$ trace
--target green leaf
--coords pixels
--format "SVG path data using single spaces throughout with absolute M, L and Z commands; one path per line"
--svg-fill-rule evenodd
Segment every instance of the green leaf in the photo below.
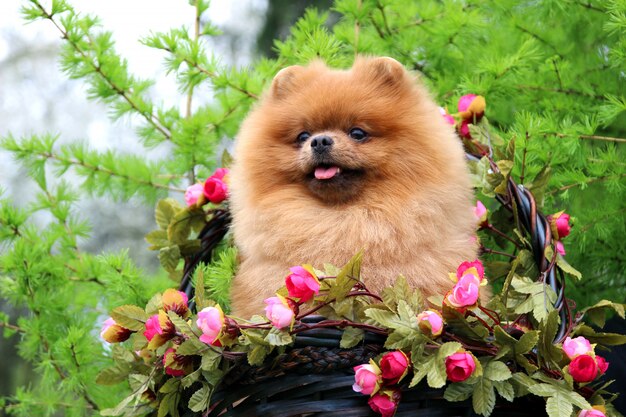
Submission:
M 169 226 L 171 221 L 177 212 L 183 209 L 183 208 L 176 200 L 169 198 L 158 201 L 156 206 L 155 213 L 155 219 L 157 223 L 162 230 L 167 230 Z
M 159 390 L 159 392 L 165 394 L 173 392 L 176 392 L 180 387 L 180 380 L 176 378 L 171 378 L 167 380 L 166 380 L 165 384 L 163 384 Z
M 615 303 L 611 301 L 603 299 L 594 305 L 581 310 L 582 314 L 587 316 L 591 322 L 599 327 L 604 327 L 605 322 L 606 318 L 605 314 L 605 310 L 612 309 L 623 319 L 625 318 L 625 309 L 626 305 L 624 304 Z
M 412 345 L 416 338 L 422 335 L 417 334 L 413 337 L 408 336 L 405 332 L 399 331 L 394 331 L 386 339 L 384 347 L 391 350 L 398 349 L 402 349 L 407 348 Z
M 413 362 L 414 375 L 408 388 L 412 388 L 421 382 L 424 377 L 426 377 L 432 367 L 436 366 L 435 365 L 436 356 L 434 355 L 430 357 L 425 361 L 418 363 Z
M 559 318 L 558 311 L 553 310 L 540 328 L 541 331 L 537 347 L 538 347 L 539 355 L 548 363 L 558 364 L 562 356 L 561 350 L 554 345 L 554 341 L 558 328 L 560 319 Z
M 360 271 L 363 252 L 359 251 L 341 270 L 336 279 L 334 284 L 329 291 L 329 299 L 335 298 L 338 301 L 343 300 L 347 294 L 353 287 L 360 278 Z
M 256 346 L 248 352 L 247 357 L 248 363 L 252 366 L 258 366 L 262 365 L 265 358 L 269 352 L 267 347 L 263 346 Z
M 454 402 L 463 401 L 469 398 L 472 394 L 474 390 L 474 386 L 464 383 L 453 383 L 449 384 L 444 393 L 444 398 L 448 401 Z
M 370 308 L 365 311 L 365 315 L 373 320 L 378 324 L 384 327 L 391 328 L 395 328 L 395 324 L 400 318 L 394 313 L 390 311 L 383 310 L 375 308 Z
M 573 411 L 573 407 L 571 403 L 568 399 L 558 393 L 548 398 L 546 404 L 546 411 L 549 417 L 570 417 Z
M 188 406 L 191 411 L 198 412 L 205 411 L 208 407 L 211 392 L 210 388 L 207 383 L 203 383 L 201 388 L 196 391 L 191 397 L 189 401 Z
M 363 329 L 352 327 L 346 327 L 343 332 L 342 337 L 340 343 L 340 347 L 346 349 L 351 348 L 355 346 L 360 343 L 363 339 L 364 332 Z
M 535 330 L 525 332 L 516 344 L 515 343 L 514 350 L 516 354 L 524 354 L 530 352 L 536 345 L 539 339 L 539 332 Z
M 484 378 L 485 378 L 491 381 L 505 381 L 509 379 L 512 375 L 510 369 L 502 362 L 495 360 L 491 360 L 484 368 Z
M 178 346 L 176 350 L 176 354 L 182 356 L 197 355 L 207 349 L 208 349 L 207 345 L 202 342 L 198 339 L 194 337 L 191 337 Z
M 513 387 L 511 383 L 507 381 L 493 381 L 493 385 L 496 390 L 500 396 L 510 402 L 514 401 L 515 393 Z
M 592 343 L 598 343 L 604 345 L 614 346 L 619 345 L 626 344 L 626 335 L 624 335 L 613 333 L 597 332 L 592 328 L 588 326 L 584 325 L 578 325 L 574 330 L 572 335 L 583 336 L 588 339 Z
M 202 370 L 200 367 L 189 374 L 185 376 L 181 379 L 181 387 L 185 389 L 190 387 L 199 380 Z
M 490 415 L 495 406 L 496 400 L 496 396 L 495 391 L 491 382 L 482 376 L 474 386 L 474 390 L 472 398 L 472 402 L 473 408 L 476 413 L 481 414 L 486 417 Z
M 115 365 L 115 366 L 103 369 L 98 374 L 96 378 L 96 383 L 102 385 L 114 385 L 123 382 L 128 376 L 131 370 L 132 369 L 128 366 Z
M 264 340 L 272 346 L 284 346 L 293 343 L 293 336 L 286 331 L 281 330 L 276 328 L 272 328 L 268 333 Z
M 111 312 L 111 316 L 117 324 L 130 330 L 137 331 L 145 330 L 145 322 L 147 321 L 148 317 L 144 310 L 134 305 L 124 305 L 115 308 Z
M 166 313 L 178 331 L 187 336 L 191 338 L 197 338 L 197 337 L 190 326 L 188 322 L 181 317 L 175 312 L 175 311 L 171 310 Z
M 213 371 L 218 368 L 222 358 L 221 352 L 210 349 L 203 353 L 201 361 L 201 369 L 204 371 Z
M 179 247 L 175 245 L 172 246 L 164 247 L 159 250 L 158 258 L 163 268 L 170 272 L 175 271 L 178 265 L 181 258 L 181 255 Z
M 204 212 L 198 213 L 198 210 L 187 208 L 176 213 L 172 219 L 167 229 L 168 240 L 175 244 L 180 245 L 187 241 L 191 232 L 192 226 L 192 222 L 194 218 L 199 216 L 204 220 Z
M 557 257 L 556 262 L 558 267 L 564 272 L 569 275 L 578 280 L 582 280 L 582 274 L 576 269 L 568 263 L 562 255 L 558 254 L 557 253 Z
M 150 232 L 145 236 L 145 240 L 153 246 L 148 247 L 151 250 L 155 250 L 172 245 L 168 239 L 167 232 L 163 230 L 155 230 Z

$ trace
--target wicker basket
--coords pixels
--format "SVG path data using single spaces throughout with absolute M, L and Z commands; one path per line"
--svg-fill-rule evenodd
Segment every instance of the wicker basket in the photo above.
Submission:
M 351 349 L 339 349 L 342 331 L 338 329 L 315 329 L 299 333 L 295 339 L 295 344 L 282 353 L 269 357 L 261 367 L 250 367 L 243 358 L 236 362 L 211 400 L 211 409 L 197 415 L 187 410 L 184 416 L 276 416 L 371 416 L 376 415 L 367 404 L 367 397 L 353 391 L 354 376 L 353 367 L 366 362 L 383 351 L 384 337 L 369 333 L 358 347 Z M 498 201 L 510 211 L 529 237 L 535 262 L 540 273 L 537 279 L 551 286 L 558 296 L 555 305 L 561 316 L 560 327 L 554 342 L 560 342 L 573 322 L 564 294 L 564 276 L 555 272 L 556 253 L 552 259 L 545 259 L 545 249 L 553 244 L 549 223 L 537 209 L 534 198 L 529 190 L 509 179 L 506 196 L 497 196 Z M 395 416 L 475 416 L 470 400 L 451 403 L 443 398 L 444 389 L 432 389 L 423 382 L 408 390 L 408 383 L 402 386 L 402 399 Z M 227 232 L 230 222 L 229 212 L 219 209 L 201 233 L 202 251 L 186 260 L 181 289 L 191 297 L 194 291 L 190 277 L 198 264 L 209 262 L 214 248 Z M 498 400 L 492 416 L 545 415 L 545 401 L 535 395 L 516 399 L 513 403 Z M 468 154 L 468 159 L 477 160 L 477 156 Z M 311 317 L 307 320 L 322 320 L 322 317 Z M 193 386 L 182 394 L 194 392 Z M 498 166 L 492 163 L 492 169 L 496 171 Z

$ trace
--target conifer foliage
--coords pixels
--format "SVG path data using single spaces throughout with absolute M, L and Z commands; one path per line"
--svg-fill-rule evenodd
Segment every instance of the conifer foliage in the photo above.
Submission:
M 84 196 L 103 196 L 117 201 L 138 198 L 150 205 L 168 196 L 182 202 L 185 188 L 209 176 L 220 162 L 218 152 L 224 138 L 233 138 L 243 117 L 280 68 L 321 58 L 332 66 L 347 67 L 357 54 L 392 56 L 416 72 L 439 102 L 453 114 L 459 97 L 471 92 L 486 97 L 493 140 L 511 144 L 513 178 L 532 189 L 545 214 L 567 209 L 574 225 L 565 246 L 568 262 L 577 266 L 584 278 L 567 292 L 585 306 L 606 297 L 622 303 L 626 298 L 626 221 L 626 76 L 626 0 L 566 0 L 530 1 L 494 0 L 411 1 L 393 0 L 337 0 L 330 14 L 311 9 L 294 25 L 288 38 L 276 42 L 277 59 L 259 59 L 249 68 L 228 68 L 207 48 L 206 37 L 220 36 L 220 30 L 203 17 L 209 5 L 207 0 L 189 0 L 197 15 L 189 27 L 148 34 L 140 41 L 147 47 L 163 51 L 169 75 L 175 77 L 187 105 L 153 103 L 150 92 L 156 80 L 142 80 L 130 73 L 126 60 L 117 53 L 111 36 L 95 17 L 78 13 L 68 2 L 30 0 L 23 5 L 24 19 L 56 27 L 64 45 L 59 64 L 67 76 L 87 84 L 87 99 L 105 102 L 112 120 L 125 117 L 133 122 L 144 148 L 168 147 L 168 157 L 148 162 L 142 154 L 97 151 L 80 142 L 61 144 L 44 129 L 35 136 L 17 138 L 11 135 L 0 138 L 0 145 L 25 167 L 37 186 L 35 202 L 22 209 L 0 194 L 0 297 L 28 312 L 15 323 L 0 315 L 5 337 L 19 338 L 19 353 L 36 368 L 38 377 L 8 398 L 0 399 L 0 409 L 15 416 L 94 415 L 117 404 L 129 387 L 96 385 L 97 371 L 112 363 L 110 356 L 127 356 L 126 350 L 107 347 L 98 337 L 99 320 L 114 307 L 126 304 L 145 305 L 152 295 L 169 285 L 139 270 L 125 252 L 96 254 L 81 251 L 79 239 L 89 237 L 90 229 L 75 205 Z M 194 106 L 198 86 L 210 86 L 213 99 L 207 104 Z M 83 180 L 80 189 L 64 179 L 69 171 Z M 38 212 L 47 212 L 50 220 L 44 225 L 37 221 Z M 505 250 L 508 242 L 494 242 Z

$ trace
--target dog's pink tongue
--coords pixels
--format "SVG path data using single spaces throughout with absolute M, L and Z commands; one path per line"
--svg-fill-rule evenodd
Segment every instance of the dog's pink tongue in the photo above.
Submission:
M 333 178 L 338 172 L 339 168 L 335 166 L 333 166 L 328 168 L 320 167 L 316 168 L 314 174 L 316 179 L 320 180 L 324 180 Z

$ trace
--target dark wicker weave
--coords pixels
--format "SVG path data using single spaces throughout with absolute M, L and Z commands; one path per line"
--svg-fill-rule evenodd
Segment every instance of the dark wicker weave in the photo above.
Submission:
M 383 350 L 384 336 L 368 334 L 360 346 L 349 350 L 339 348 L 341 329 L 316 329 L 299 333 L 295 339 L 295 346 L 289 348 L 283 353 L 268 358 L 262 367 L 250 367 L 244 358 L 235 362 L 231 370 L 225 377 L 220 388 L 211 399 L 212 409 L 200 414 L 204 417 L 217 416 L 325 416 L 376 416 L 367 403 L 367 397 L 353 391 L 354 376 L 353 367 L 366 362 Z M 534 259 L 540 273 L 538 279 L 552 287 L 558 296 L 555 306 L 560 312 L 561 318 L 560 328 L 554 342 L 560 342 L 573 322 L 564 295 L 564 277 L 555 273 L 556 252 L 552 259 L 545 258 L 545 249 L 553 244 L 549 223 L 537 209 L 534 198 L 529 190 L 509 179 L 507 195 L 496 198 L 512 212 L 530 238 Z M 402 399 L 395 416 L 474 416 L 470 400 L 459 402 L 449 402 L 443 398 L 444 389 L 432 389 L 423 382 L 412 389 L 403 386 Z M 202 249 L 200 253 L 186 260 L 184 277 L 180 287 L 191 299 L 194 289 L 190 278 L 198 264 L 209 262 L 214 248 L 227 232 L 230 221 L 228 211 L 218 211 L 201 233 Z M 518 398 L 514 403 L 498 402 L 491 416 L 504 416 L 508 417 L 545 415 L 545 402 L 537 397 Z M 188 411 L 185 417 L 199 416 Z M 475 155 L 467 155 L 469 159 L 477 160 Z M 319 316 L 307 320 L 323 320 Z M 496 172 L 497 166 L 493 163 L 491 168 Z

